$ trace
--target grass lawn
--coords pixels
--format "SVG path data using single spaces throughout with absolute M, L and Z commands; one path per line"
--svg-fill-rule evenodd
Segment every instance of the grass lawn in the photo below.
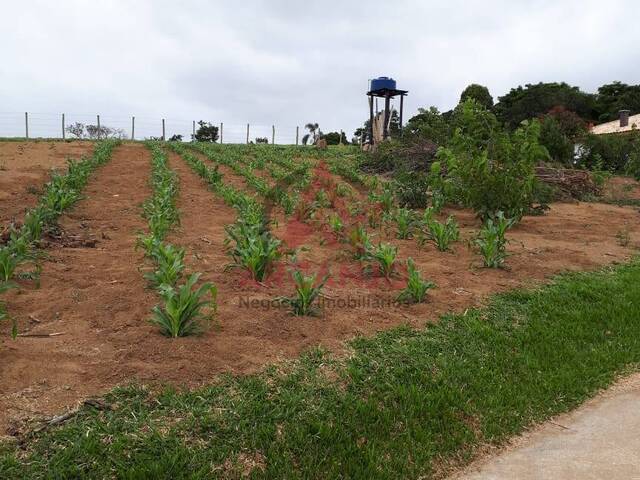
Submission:
M 403 327 L 351 342 L 352 354 L 342 359 L 321 351 L 312 351 L 295 362 L 275 365 L 262 374 L 240 377 L 223 377 L 210 387 L 187 393 L 129 387 L 116 390 L 105 398 L 112 408 L 100 411 L 88 406 L 66 423 L 31 436 L 20 443 L 0 446 L 0 478 L 234 478 L 246 475 L 257 478 L 413 478 L 440 475 L 449 467 L 467 463 L 481 444 L 499 444 L 531 424 L 572 408 L 620 375 L 635 368 L 640 360 L 640 260 L 592 273 L 566 274 L 540 289 L 513 292 L 492 298 L 487 307 L 441 318 L 439 323 L 418 331 Z

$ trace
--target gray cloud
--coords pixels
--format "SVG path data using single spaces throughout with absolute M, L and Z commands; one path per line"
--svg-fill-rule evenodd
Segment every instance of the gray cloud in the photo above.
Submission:
M 424 1 L 314 2 L 307 4 L 283 0 L 232 2 L 184 1 L 90 2 L 65 0 L 58 2 L 30 1 L 4 2 L 5 21 L 0 37 L 0 95 L 2 112 L 99 113 L 124 123 L 129 115 L 136 114 L 142 127 L 156 128 L 163 115 L 175 129 L 188 130 L 190 120 L 202 118 L 227 124 L 229 134 L 242 135 L 242 124 L 276 125 L 291 136 L 293 127 L 314 119 L 326 130 L 343 129 L 351 133 L 367 116 L 365 91 L 368 79 L 380 75 L 394 75 L 400 87 L 411 90 L 405 107 L 409 117 L 419 107 L 434 105 L 445 111 L 455 105 L 462 89 L 471 82 L 487 84 L 495 98 L 518 84 L 564 80 L 588 90 L 615 79 L 640 84 L 640 33 L 632 24 L 639 17 L 640 5 L 633 1 L 528 1 L 438 2 Z

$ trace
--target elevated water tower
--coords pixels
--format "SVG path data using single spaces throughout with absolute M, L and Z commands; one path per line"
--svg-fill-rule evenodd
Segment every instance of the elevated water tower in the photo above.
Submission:
M 384 109 L 382 113 L 382 118 L 378 118 L 382 121 L 382 140 L 388 138 L 389 134 L 389 124 L 391 112 L 390 109 L 390 103 L 391 99 L 400 96 L 399 122 L 402 130 L 403 114 L 403 100 L 409 91 L 397 89 L 396 81 L 393 78 L 382 76 L 377 78 L 370 80 L 370 87 L 367 95 L 369 98 L 370 120 L 369 129 L 369 142 L 372 146 L 375 142 L 374 131 L 374 98 L 385 98 Z

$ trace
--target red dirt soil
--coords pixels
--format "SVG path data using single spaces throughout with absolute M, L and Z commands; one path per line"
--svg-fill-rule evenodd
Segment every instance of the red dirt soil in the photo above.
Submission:
M 12 221 L 21 221 L 23 215 L 26 210 L 35 206 L 38 200 L 43 185 L 49 180 L 52 169 L 66 170 L 66 158 L 78 159 L 84 155 L 90 155 L 93 150 L 93 143 L 78 141 L 65 142 L 47 141 L 30 142 L 18 141 L 2 141 L 0 146 L 0 231 Z
M 510 232 L 508 270 L 480 269 L 480 258 L 465 245 L 480 225 L 469 211 L 451 210 L 460 224 L 463 238 L 450 253 L 439 252 L 431 245 L 419 248 L 415 240 L 395 240 L 392 233 L 377 232 L 375 240 L 392 241 L 399 246 L 401 261 L 411 255 L 425 277 L 437 284 L 427 303 L 411 306 L 379 306 L 395 297 L 403 284 L 403 272 L 390 282 L 363 274 L 360 265 L 349 257 L 346 245 L 325 239 L 325 233 L 292 221 L 273 230 L 277 235 L 299 231 L 297 259 L 285 258 L 264 285 L 251 282 L 243 270 L 224 271 L 230 259 L 224 249 L 224 225 L 234 222 L 237 212 L 224 204 L 178 156 L 170 154 L 170 165 L 179 174 L 181 225 L 168 239 L 187 249 L 187 266 L 218 286 L 219 312 L 214 326 L 200 337 L 166 339 L 147 321 L 158 296 L 144 284 L 141 269 L 149 266 L 135 249 L 136 233 L 147 228 L 139 206 L 149 195 L 150 155 L 142 145 L 118 146 L 110 163 L 100 169 L 87 186 L 86 197 L 60 222 L 68 234 L 98 240 L 95 248 L 68 248 L 52 245 L 49 258 L 43 265 L 41 289 L 24 282 L 22 290 L 7 295 L 8 309 L 18 320 L 21 333 L 65 332 L 59 336 L 47 338 L 31 337 L 8 338 L 8 325 L 3 326 L 0 350 L 0 430 L 17 433 L 27 419 L 54 414 L 86 397 L 103 393 L 117 385 L 134 382 L 192 387 L 210 382 L 221 372 L 245 373 L 259 370 L 269 363 L 292 357 L 313 346 L 322 345 L 338 352 L 344 351 L 344 341 L 356 335 L 367 335 L 402 323 L 419 327 L 448 311 L 460 311 L 481 303 L 488 294 L 539 281 L 565 270 L 589 269 L 630 258 L 640 244 L 640 216 L 635 208 L 590 203 L 554 204 L 547 216 L 526 218 Z M 329 305 L 319 317 L 292 317 L 285 309 L 268 308 L 270 300 L 294 291 L 287 271 L 293 264 L 309 272 L 331 272 L 332 278 L 324 290 L 329 300 L 353 306 Z M 242 184 L 228 169 L 221 169 L 226 180 L 241 188 Z M 623 246 L 615 234 L 624 230 L 629 233 L 629 243 Z M 243 299 L 265 302 L 259 307 L 247 306 Z

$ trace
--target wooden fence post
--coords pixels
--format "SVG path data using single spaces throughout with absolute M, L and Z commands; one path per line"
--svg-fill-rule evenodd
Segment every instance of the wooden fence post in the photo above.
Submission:
M 296 126 L 296 139 L 295 143 L 297 147 L 298 146 L 299 140 L 299 126 Z
M 221 122 L 220 125 L 220 144 L 224 143 L 223 142 L 223 122 Z
M 65 140 L 65 115 L 66 114 L 62 113 L 62 139 Z
M 97 138 L 100 139 L 101 128 L 100 119 L 100 115 L 97 115 Z
M 275 145 L 275 127 L 276 126 L 272 125 L 272 145 Z
M 162 122 L 162 141 L 164 141 L 166 140 L 165 129 L 165 120 L 163 117 Z
M 28 116 L 28 112 L 25 112 L 25 135 L 26 139 L 29 139 L 29 131 Z
M 247 125 L 246 142 L 248 145 L 249 143 L 250 127 L 250 126 L 249 122 Z
M 135 116 L 132 116 L 131 133 L 131 139 L 132 141 L 135 140 Z
M 195 121 L 194 119 L 192 126 L 192 131 L 193 129 L 192 136 L 192 142 L 195 142 L 196 140 L 195 136 L 196 132 L 195 125 Z

